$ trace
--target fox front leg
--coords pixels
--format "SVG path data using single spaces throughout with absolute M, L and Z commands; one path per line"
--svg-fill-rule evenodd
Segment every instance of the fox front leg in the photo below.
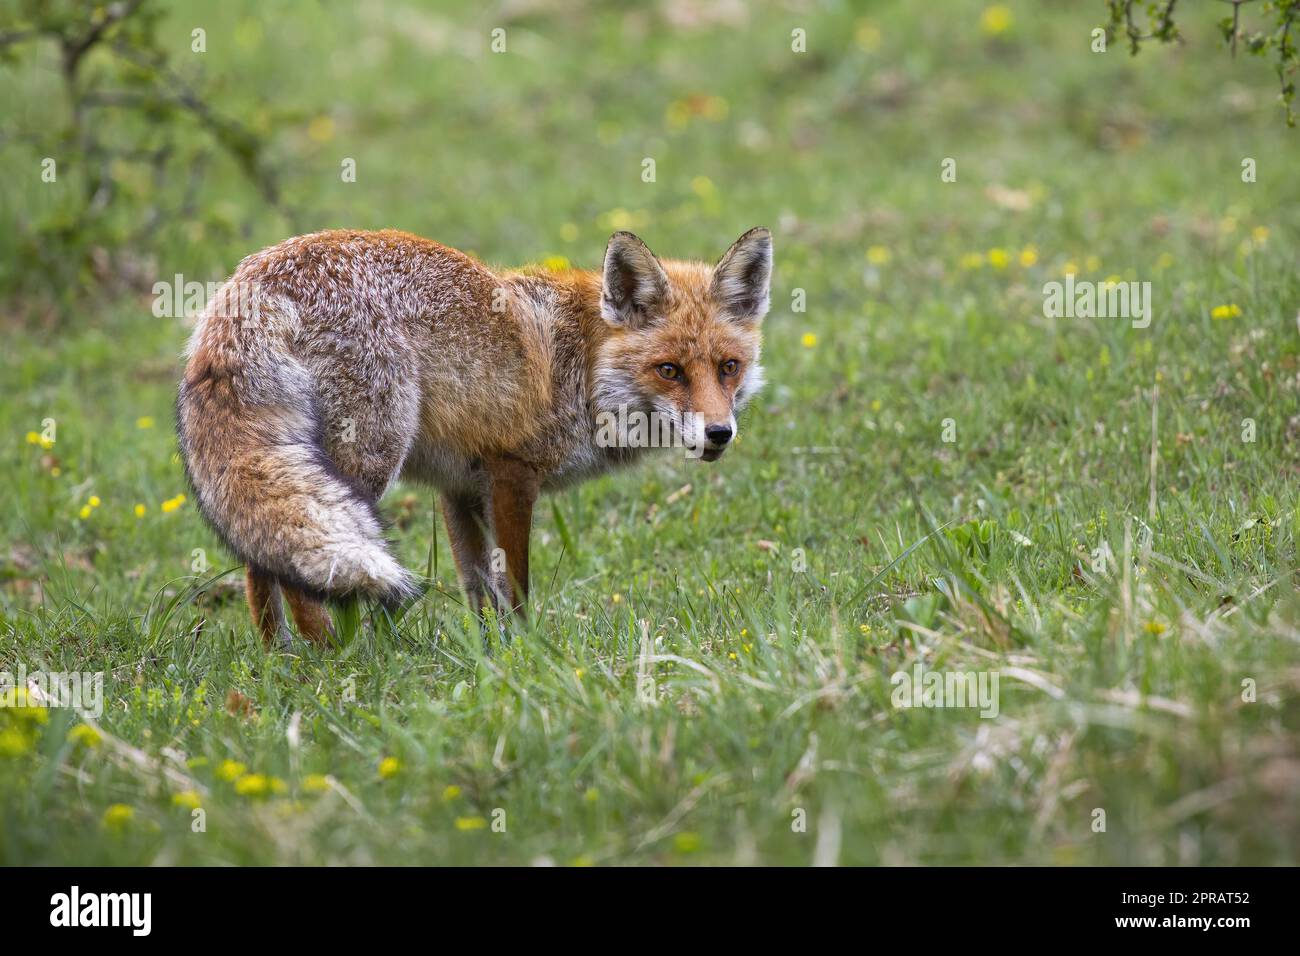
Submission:
M 498 598 L 503 611 L 507 608 L 522 615 L 527 605 L 529 574 L 528 564 L 530 535 L 533 509 L 540 491 L 540 476 L 535 468 L 519 460 L 507 458 L 492 462 L 488 467 L 490 506 L 497 554 L 505 559 L 498 580 Z

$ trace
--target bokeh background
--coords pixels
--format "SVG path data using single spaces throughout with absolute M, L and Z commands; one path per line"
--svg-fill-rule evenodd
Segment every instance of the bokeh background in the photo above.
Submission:
M 1300 690 L 1295 569 L 1298 403 L 1297 147 L 1270 59 L 1226 52 L 1216 4 L 1179 5 L 1180 42 L 1091 50 L 1104 2 L 715 2 L 149 2 L 97 33 L 124 5 L 0 0 L 0 369 L 0 664 L 107 672 L 108 711 L 98 723 L 1 713 L 0 857 L 7 862 L 781 862 L 1296 863 Z M 610 232 L 630 228 L 662 256 L 714 260 L 740 232 L 760 223 L 774 230 L 777 255 L 765 355 L 771 384 L 742 423 L 740 445 L 710 472 L 667 460 L 560 495 L 540 511 L 533 552 L 546 602 L 533 631 L 487 656 L 460 605 L 430 493 L 399 485 L 384 501 L 403 561 L 433 571 L 442 590 L 387 638 L 353 620 L 345 652 L 265 657 L 247 623 L 235 571 L 188 500 L 170 421 L 189 317 L 156 313 L 155 283 L 221 281 L 245 255 L 293 234 L 329 227 L 409 229 L 498 264 L 597 267 Z M 915 664 L 1003 673 L 1002 717 L 891 708 L 889 676 Z M 1154 323 L 1045 318 L 1042 287 L 1065 276 L 1153 283 Z M 637 703 L 644 640 L 673 660 L 655 665 L 657 707 Z M 488 825 L 500 806 L 519 822 L 500 840 Z M 212 814 L 203 838 L 189 829 L 194 808 Z

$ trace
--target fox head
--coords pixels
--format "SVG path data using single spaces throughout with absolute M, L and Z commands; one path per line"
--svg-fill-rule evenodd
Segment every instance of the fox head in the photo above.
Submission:
M 760 324 L 769 307 L 773 241 L 767 228 L 757 227 L 742 235 L 712 267 L 702 263 L 658 259 L 638 237 L 628 232 L 616 232 L 608 242 L 602 271 L 601 314 L 610 328 L 597 363 L 596 387 L 599 405 L 610 411 L 620 406 L 665 420 L 689 450 L 708 462 L 717 460 L 737 434 L 736 414 L 763 384 L 763 371 L 759 363 L 761 338 Z

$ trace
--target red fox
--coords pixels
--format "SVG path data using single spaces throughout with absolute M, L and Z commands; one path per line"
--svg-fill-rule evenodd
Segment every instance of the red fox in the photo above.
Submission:
M 718 459 L 737 433 L 735 414 L 761 386 L 760 323 L 770 304 L 772 234 L 761 226 L 742 235 L 715 265 L 658 259 L 637 236 L 619 231 L 609 239 L 601 271 L 529 269 L 498 271 L 439 243 L 398 231 L 327 231 L 293 238 L 246 258 L 208 304 L 191 337 L 176 409 L 181 452 L 199 509 L 247 570 L 247 597 L 255 625 L 268 645 L 289 642 L 281 594 L 303 638 L 326 642 L 332 631 L 323 601 L 363 597 L 398 606 L 419 595 L 417 580 L 394 559 L 384 539 L 376 502 L 398 477 L 436 486 L 461 584 L 473 607 L 523 612 L 528 592 L 528 544 L 534 504 L 539 494 L 636 460 L 646 442 L 598 440 L 600 418 L 637 413 L 668 422 L 672 433 L 707 462 Z

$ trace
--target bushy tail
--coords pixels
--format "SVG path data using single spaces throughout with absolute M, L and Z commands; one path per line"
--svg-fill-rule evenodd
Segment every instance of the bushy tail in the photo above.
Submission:
M 382 537 L 382 527 L 372 498 L 336 468 L 322 446 L 322 428 L 309 374 L 294 358 L 236 347 L 220 348 L 205 340 L 200 327 L 179 393 L 177 411 L 181 453 L 201 511 L 235 554 L 250 565 L 318 598 L 370 597 L 395 606 L 419 593 L 412 576 L 393 559 Z

